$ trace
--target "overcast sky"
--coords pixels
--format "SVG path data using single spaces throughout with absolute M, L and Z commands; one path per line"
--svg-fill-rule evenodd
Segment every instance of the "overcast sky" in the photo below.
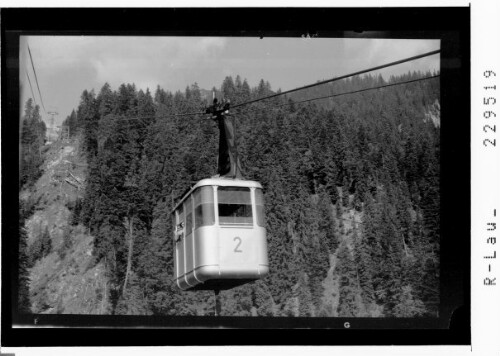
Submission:
M 149 88 L 153 95 L 157 85 L 169 91 L 184 90 L 187 86 L 197 82 L 200 88 L 209 89 L 220 86 L 225 76 L 239 74 L 252 87 L 256 86 L 261 78 L 270 82 L 272 88 L 285 90 L 371 67 L 440 48 L 440 40 L 345 39 L 260 38 L 224 37 L 152 37 L 30 36 L 21 38 L 20 49 L 20 67 L 21 105 L 32 95 L 25 72 L 30 78 L 36 101 L 40 105 L 39 95 L 27 49 L 29 43 L 44 104 L 47 111 L 57 111 L 56 121 L 57 125 L 77 107 L 83 90 L 92 88 L 97 93 L 107 81 L 115 91 L 121 83 L 135 83 L 138 90 Z M 385 77 L 414 70 L 427 71 L 439 70 L 439 54 L 379 71 Z M 49 116 L 44 113 L 42 108 L 42 117 L 47 121 Z

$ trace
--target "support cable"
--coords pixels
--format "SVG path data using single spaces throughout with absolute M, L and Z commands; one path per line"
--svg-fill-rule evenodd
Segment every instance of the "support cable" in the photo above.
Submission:
M 28 81 L 31 91 L 33 99 L 35 103 L 36 106 L 37 104 L 36 99 L 34 94 L 32 86 L 28 73 L 29 72 L 25 69 L 26 74 Z
M 372 90 L 383 89 L 389 87 L 423 81 L 432 79 L 440 77 L 440 74 L 401 82 L 392 83 L 380 86 L 375 87 L 365 88 L 353 91 L 329 95 L 307 99 L 299 101 L 294 101 L 276 105 L 272 107 L 276 108 L 293 105 L 301 104 L 313 101 L 331 98 L 364 92 Z M 127 118 L 119 119 L 123 121 L 138 120 L 152 118 L 159 119 L 169 117 L 188 116 L 193 115 L 207 114 L 205 112 L 201 113 L 199 112 L 197 113 L 190 113 L 176 114 L 166 115 L 150 116 L 146 116 Z M 245 112 L 251 112 L 262 111 L 262 109 L 252 109 L 250 110 L 246 109 Z M 241 112 L 243 110 L 238 108 L 237 112 Z M 234 109 L 234 107 L 230 107 L 230 110 Z
M 254 103 L 265 100 L 288 94 L 294 92 L 337 81 L 350 77 L 393 66 L 415 60 L 437 54 L 442 51 L 439 49 L 432 51 L 428 52 L 396 61 L 373 67 L 344 75 L 326 80 L 321 81 L 311 84 L 285 91 L 277 93 L 264 97 L 255 99 L 234 105 L 231 105 L 231 109 L 233 109 Z M 194 113 L 187 113 L 171 115 L 172 116 L 186 116 L 202 114 L 206 114 L 206 112 L 198 112 Z
M 43 100 L 39 86 L 39 85 L 38 81 L 34 64 L 30 49 L 29 45 L 27 45 L 30 58 L 31 62 L 35 77 L 35 79 L 37 86 L 40 97 L 41 102 L 44 110 L 46 112 L 44 105 Z
M 229 109 L 233 109 L 261 101 L 266 100 L 294 92 L 301 90 L 306 89 L 344 79 L 354 76 L 377 70 L 400 64 L 440 53 L 441 49 L 406 58 L 396 61 L 359 71 L 311 84 L 282 92 L 277 93 L 264 97 L 233 105 Z M 403 84 L 434 78 L 440 75 L 434 75 L 436 76 L 427 77 L 403 82 L 393 83 L 378 87 L 367 88 L 355 91 L 345 93 L 341 93 L 327 96 L 309 99 L 293 103 L 298 104 L 311 101 L 351 94 L 393 86 Z M 177 117 L 199 115 L 206 115 L 207 111 L 201 111 L 199 112 L 194 112 L 168 115 L 150 116 L 127 118 L 128 120 L 154 118 Z M 280 106 L 292 105 L 291 103 L 281 104 Z
M 347 92 L 335 94 L 307 99 L 299 101 L 295 101 L 287 103 L 277 105 L 273 106 L 276 108 L 291 105 L 301 104 L 313 101 L 337 97 L 347 95 L 359 93 L 371 90 L 381 89 L 398 85 L 400 85 L 432 79 L 439 77 L 441 75 L 437 75 L 431 76 L 412 80 L 401 82 L 393 83 L 381 86 L 366 88 L 358 90 Z M 261 109 L 255 109 L 251 110 L 245 110 L 245 112 L 250 112 L 261 111 Z
M 260 101 L 269 99 L 297 91 L 310 88 L 350 77 L 385 68 L 399 64 L 418 59 L 440 53 L 441 49 L 433 51 L 414 56 L 385 64 L 363 70 L 348 74 L 337 77 L 296 88 L 261 98 L 256 99 L 231 106 L 232 109 L 253 103 Z

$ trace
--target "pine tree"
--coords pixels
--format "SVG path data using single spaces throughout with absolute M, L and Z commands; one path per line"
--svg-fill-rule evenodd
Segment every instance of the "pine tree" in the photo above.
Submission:
M 93 90 L 89 92 L 85 89 L 81 96 L 80 104 L 77 111 L 78 127 L 82 129 L 83 135 L 83 149 L 86 154 L 88 161 L 91 161 L 97 153 L 97 139 L 99 120 L 97 102 Z
M 346 176 L 345 178 L 344 176 L 342 187 L 342 205 L 343 207 L 348 208 L 350 207 L 349 200 L 349 187 Z
M 52 241 L 47 227 L 45 227 L 43 231 L 39 236 L 35 238 L 34 242 L 29 246 L 28 251 L 28 257 L 29 261 L 28 266 L 31 267 L 39 260 L 46 256 L 52 252 Z
M 66 118 L 63 122 L 62 125 L 64 127 L 68 130 L 70 137 L 75 136 L 77 132 L 77 128 L 78 122 L 75 110 L 72 110 L 71 114 L 68 116 Z
M 20 204 L 19 225 L 19 247 L 18 270 L 18 281 L 17 285 L 18 289 L 17 302 L 17 309 L 20 314 L 29 313 L 31 312 L 31 304 L 29 292 L 29 274 L 30 262 L 28 253 L 27 242 L 28 238 L 26 230 L 24 226 L 25 222 L 26 214 L 29 214 L 24 203 L 21 200 Z
M 394 316 L 399 317 L 404 317 L 408 318 L 422 316 L 426 313 L 426 309 L 424 303 L 418 299 L 414 298 L 411 286 L 404 286 L 400 295 L 398 304 L 394 307 Z
M 114 113 L 117 109 L 116 95 L 113 93 L 109 84 L 105 83 L 97 96 L 96 101 L 97 99 L 96 105 L 98 109 L 99 116 L 102 118 L 110 114 Z
M 224 80 L 222 84 L 221 89 L 222 94 L 225 99 L 229 99 L 233 102 L 235 100 L 236 88 L 232 77 L 231 76 L 227 76 Z
M 33 106 L 33 102 L 31 98 L 27 100 L 25 107 L 25 113 L 23 119 L 22 118 L 20 157 L 20 189 L 24 186 L 28 187 L 34 184 L 41 175 L 42 173 L 41 167 L 43 162 L 42 148 L 45 143 L 45 125 L 41 119 L 39 112 L 39 105 Z
M 42 257 L 46 256 L 52 252 L 52 242 L 49 231 L 48 232 L 48 227 L 45 227 L 45 228 L 40 239 L 41 241 L 41 251 Z
M 257 310 L 256 311 L 258 316 L 274 316 L 274 306 L 275 304 L 271 294 L 269 292 L 269 288 L 265 282 L 261 280 L 257 280 L 254 285 L 253 303 Z
M 340 278 L 340 286 L 339 291 L 340 295 L 338 309 L 338 317 L 355 317 L 359 315 L 360 310 L 356 300 L 357 291 L 356 274 L 356 269 L 353 258 L 346 244 L 341 244 L 339 248 L 338 259 L 339 266 L 337 268 Z
M 129 279 L 129 285 L 123 294 L 118 302 L 116 307 L 115 314 L 122 315 L 149 315 L 148 305 L 146 297 L 143 290 L 140 285 L 138 277 L 135 273 L 131 272 Z
M 337 237 L 335 234 L 335 227 L 334 212 L 332 207 L 330 203 L 330 199 L 323 187 L 319 194 L 318 208 L 319 220 L 319 229 L 322 234 L 322 240 L 324 240 L 326 248 L 329 253 L 333 253 L 337 249 L 338 243 Z
M 241 90 L 241 98 L 240 100 L 244 101 L 248 101 L 250 98 L 251 94 L 251 90 L 249 85 L 246 79 L 244 79 Z

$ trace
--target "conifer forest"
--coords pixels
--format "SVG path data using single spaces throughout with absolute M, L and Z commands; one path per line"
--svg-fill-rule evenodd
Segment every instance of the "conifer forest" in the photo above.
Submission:
M 269 265 L 269 273 L 265 278 L 220 293 L 222 316 L 313 317 L 438 317 L 440 298 L 440 87 L 437 78 L 326 99 L 298 103 L 308 99 L 431 76 L 432 73 L 411 72 L 386 79 L 379 75 L 358 76 L 229 110 L 236 122 L 236 140 L 244 178 L 262 183 L 264 193 Z M 63 123 L 71 140 L 77 144 L 84 174 L 66 178 L 78 188 L 79 195 L 67 203 L 67 225 L 59 240 L 51 239 L 52 230 L 42 228 L 34 240 L 27 239 L 26 221 L 38 210 L 40 202 L 21 197 L 20 227 L 19 306 L 23 311 L 64 313 L 65 303 L 56 291 L 33 289 L 35 267 L 50 258 L 54 265 L 68 258 L 80 239 L 88 235 L 91 261 L 81 273 L 101 265 L 102 282 L 94 283 L 93 301 L 89 301 L 89 290 L 85 290 L 86 303 L 100 305 L 84 314 L 214 316 L 214 291 L 182 291 L 175 285 L 171 210 L 175 200 L 198 181 L 216 175 L 219 133 L 216 123 L 203 115 L 171 116 L 177 114 L 203 111 L 212 101 L 212 91 L 235 104 L 275 93 L 270 83 L 262 79 L 254 88 L 244 78 L 227 76 L 218 88 L 203 90 L 195 83 L 181 91 L 169 92 L 159 86 L 150 92 L 125 83 L 114 89 L 108 83 L 98 90 L 83 90 L 79 105 Z M 30 99 L 25 105 L 21 137 L 20 192 L 33 188 L 48 166 L 43 164 L 47 149 L 44 144 L 45 128 L 37 107 Z M 56 295 L 53 303 L 48 296 L 43 303 L 42 293 Z

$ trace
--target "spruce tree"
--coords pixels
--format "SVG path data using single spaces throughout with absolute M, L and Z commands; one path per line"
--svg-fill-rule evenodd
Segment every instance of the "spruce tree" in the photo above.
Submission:
M 49 231 L 48 232 L 48 227 L 45 227 L 40 239 L 41 241 L 41 251 L 42 257 L 46 256 L 52 252 L 52 242 Z
M 338 266 L 337 268 L 340 279 L 339 293 L 340 293 L 338 309 L 338 317 L 355 317 L 359 315 L 360 310 L 356 300 L 356 296 L 358 292 L 356 278 L 356 269 L 353 257 L 346 244 L 344 243 L 339 246 L 338 261 Z
M 29 290 L 29 281 L 30 283 L 29 274 L 30 262 L 27 245 L 28 236 L 25 227 L 24 228 L 26 215 L 30 213 L 26 211 L 25 205 L 21 200 L 20 204 L 19 225 L 19 247 L 18 270 L 18 278 L 17 289 L 18 293 L 17 298 L 17 311 L 22 314 L 31 312 L 31 304 Z

